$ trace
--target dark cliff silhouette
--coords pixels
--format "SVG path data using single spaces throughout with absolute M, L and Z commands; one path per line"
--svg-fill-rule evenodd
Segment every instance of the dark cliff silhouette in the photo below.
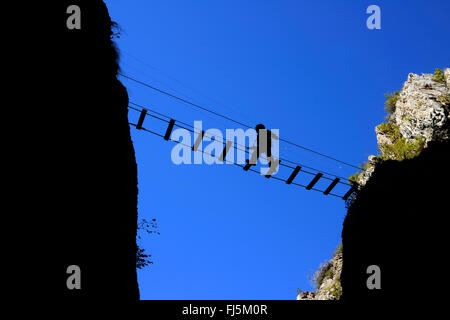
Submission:
M 23 135 L 16 144 L 24 153 L 17 157 L 18 173 L 15 206 L 20 222 L 12 227 L 20 233 L 14 238 L 20 248 L 20 261 L 11 262 L 18 297 L 33 299 L 77 301 L 97 301 L 115 299 L 122 301 L 133 301 L 139 298 L 136 270 L 137 184 L 137 169 L 127 116 L 128 95 L 126 89 L 117 78 L 119 53 L 113 42 L 114 27 L 105 4 L 100 0 L 62 0 L 35 4 L 38 11 L 28 10 L 35 18 L 31 20 L 22 19 L 16 23 L 26 27 L 19 40 L 26 44 L 25 60 L 30 88 L 22 91 L 21 117 L 15 130 Z M 81 268 L 81 289 L 68 290 L 66 268 L 75 264 Z M 68 17 L 67 8 L 71 5 L 78 5 L 81 10 L 81 29 L 67 29 L 66 22 Z
M 438 290 L 448 282 L 440 270 L 444 264 L 447 246 L 447 229 L 450 171 L 448 167 L 450 162 L 450 142 L 433 142 L 418 157 L 400 162 L 390 160 L 377 165 L 376 170 L 365 186 L 359 192 L 356 198 L 349 207 L 344 223 L 342 235 L 343 241 L 343 267 L 341 278 L 343 294 L 342 299 L 347 302 L 355 301 L 375 303 L 384 302 L 438 300 Z M 381 289 L 368 289 L 366 283 L 369 276 L 366 272 L 369 265 L 379 265 L 381 273 L 380 281 Z

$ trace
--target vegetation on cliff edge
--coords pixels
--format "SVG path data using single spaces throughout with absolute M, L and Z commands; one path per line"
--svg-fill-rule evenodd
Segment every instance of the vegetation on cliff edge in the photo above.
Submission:
M 437 82 L 446 83 L 445 78 L 444 72 L 441 69 L 437 68 L 436 69 L 434 73 L 433 80 Z

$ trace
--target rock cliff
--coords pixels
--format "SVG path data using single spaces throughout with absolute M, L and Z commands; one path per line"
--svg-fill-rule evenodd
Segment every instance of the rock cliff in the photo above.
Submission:
M 26 78 L 21 81 L 28 86 L 17 96 L 19 106 L 13 107 L 21 113 L 10 120 L 19 125 L 11 132 L 16 132 L 18 150 L 9 154 L 15 161 L 15 184 L 10 187 L 14 192 L 15 216 L 21 220 L 9 225 L 19 231 L 12 242 L 17 244 L 17 257 L 6 260 L 14 269 L 7 277 L 14 279 L 16 295 L 9 295 L 20 299 L 30 299 L 56 305 L 60 302 L 109 301 L 134 302 L 139 296 L 136 269 L 137 185 L 137 166 L 127 118 L 128 95 L 126 89 L 117 78 L 119 53 L 114 43 L 114 25 L 102 0 L 61 0 L 31 3 L 32 9 L 27 4 L 18 12 L 33 13 L 29 20 L 24 16 L 16 22 L 24 28 L 19 40 L 26 46 L 26 58 L 22 59 L 20 67 L 27 68 Z M 67 287 L 71 264 L 80 267 L 81 288 Z M 75 5 L 79 7 L 81 20 L 79 29 L 68 28 L 67 22 L 72 13 L 68 8 Z
M 321 266 L 314 276 L 314 282 L 317 287 L 317 291 L 306 291 L 298 293 L 297 300 L 339 300 L 342 293 L 342 289 L 340 281 L 340 277 L 342 269 L 342 247 L 340 246 L 331 259 L 323 264 Z
M 432 272 L 427 260 L 434 261 L 444 233 L 440 224 L 441 217 L 437 213 L 448 208 L 444 188 L 438 185 L 449 178 L 450 98 L 450 68 L 443 71 L 437 69 L 435 74 L 409 75 L 401 90 L 388 95 L 385 108 L 388 113 L 386 121 L 375 128 L 379 152 L 377 156 L 371 155 L 362 166 L 362 171 L 350 177 L 349 181 L 358 184 L 358 191 L 348 202 L 348 213 L 344 223 L 342 251 L 321 267 L 314 277 L 319 288 L 314 292 L 302 292 L 298 295 L 297 300 L 337 300 L 342 295 L 343 299 L 349 300 L 374 299 L 383 300 L 395 298 L 395 288 L 404 292 L 406 288 L 415 288 L 413 272 L 400 270 L 410 268 L 403 263 L 420 250 L 427 250 L 415 267 L 424 268 L 418 272 L 423 275 L 425 270 Z M 368 276 L 367 267 L 371 265 L 379 265 L 384 276 L 383 290 L 368 290 L 366 282 Z M 421 284 L 417 283 L 417 288 L 421 288 Z M 419 244 L 417 236 L 422 240 Z M 424 234 L 429 238 L 423 239 Z
M 448 140 L 450 136 L 450 69 L 446 68 L 444 72 L 438 71 L 434 74 L 424 74 L 420 76 L 416 74 L 409 74 L 407 80 L 400 91 L 387 95 L 386 108 L 388 115 L 385 122 L 375 128 L 379 152 L 377 156 L 369 156 L 368 161 L 362 166 L 363 171 L 352 178 L 360 187 L 366 184 L 375 169 L 376 164 L 381 161 L 390 159 L 400 161 L 413 158 L 419 154 L 432 141 L 440 142 Z

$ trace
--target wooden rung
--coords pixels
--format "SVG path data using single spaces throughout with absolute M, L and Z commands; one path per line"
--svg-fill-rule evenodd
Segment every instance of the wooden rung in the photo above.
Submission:
M 355 185 L 354 183 L 352 186 L 342 198 L 343 200 L 347 200 L 351 194 L 355 191 L 356 191 L 357 187 L 356 183 Z
M 225 146 L 219 158 L 220 161 L 224 161 L 228 152 L 230 148 L 233 143 L 233 141 L 227 141 Z
M 318 181 L 323 175 L 322 173 L 318 173 L 308 185 L 306 186 L 306 190 L 308 190 L 312 189 L 312 188 Z
M 198 148 L 203 138 L 205 132 L 203 130 L 200 135 L 199 133 L 193 147 L 192 148 L 193 151 L 196 151 Z
M 138 120 L 138 124 L 137 122 L 136 129 L 142 130 L 140 129 L 142 129 L 142 125 L 144 121 L 145 117 L 147 113 L 147 110 L 146 109 L 142 109 L 140 115 L 139 119 Z
M 164 140 L 169 140 L 171 133 L 175 124 L 175 120 L 173 119 L 172 118 L 169 122 L 169 124 L 164 137 Z
M 297 166 L 286 181 L 287 184 L 291 184 L 296 176 L 299 172 L 301 169 L 301 167 L 299 166 Z
M 337 184 L 340 180 L 339 178 L 335 178 L 332 182 L 323 193 L 324 195 L 328 195 L 331 191 Z

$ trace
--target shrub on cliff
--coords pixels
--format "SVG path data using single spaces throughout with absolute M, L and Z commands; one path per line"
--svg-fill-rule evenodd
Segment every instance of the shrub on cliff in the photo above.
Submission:
M 366 170 L 372 166 L 372 164 L 368 161 L 366 161 L 359 164 L 360 170 L 360 172 L 358 172 L 349 176 L 348 178 L 348 182 L 352 184 L 357 183 L 357 181 L 361 173 L 362 172 Z
M 383 122 L 385 123 L 382 123 L 376 127 L 380 133 L 390 138 L 391 141 L 395 141 L 400 138 L 401 138 L 400 130 L 399 126 L 396 125 L 392 123 L 387 122 Z
M 343 252 L 343 244 L 341 241 L 337 248 L 335 252 L 333 253 L 333 257 L 339 254 L 342 254 Z
M 145 249 L 140 248 L 137 244 L 136 246 L 136 267 L 137 269 L 141 269 L 149 265 L 154 263 L 150 260 L 151 255 L 146 254 Z
M 447 110 L 450 105 L 450 94 L 446 94 L 441 96 L 440 95 L 439 99 L 444 106 L 445 107 L 447 107 Z
M 136 268 L 141 269 L 153 263 L 150 259 L 151 255 L 146 252 L 144 248 L 142 248 L 136 243 Z M 147 219 L 142 219 L 137 225 L 137 230 L 144 232 L 148 234 L 155 234 L 159 235 L 158 226 L 155 218 L 150 221 L 145 220 Z M 136 238 L 140 239 L 143 237 L 138 233 Z
M 382 160 L 386 160 L 390 159 L 400 161 L 413 158 L 419 155 L 423 149 L 425 145 L 425 139 L 420 136 L 415 137 L 412 141 L 405 138 L 401 135 L 399 126 L 395 124 L 387 122 L 381 124 L 376 127 L 380 133 L 389 138 L 392 143 L 381 144 L 378 148 L 380 152 L 378 158 Z
M 380 153 L 381 154 L 377 157 L 383 160 L 387 160 L 390 159 L 400 161 L 407 159 L 411 159 L 419 155 L 423 149 L 425 145 L 425 139 L 420 136 L 414 138 L 414 140 L 410 141 L 403 137 L 398 139 L 391 144 L 386 144 L 379 146 Z
M 354 184 L 357 183 L 358 177 L 359 179 L 360 172 L 356 172 L 358 173 L 353 174 L 348 177 L 348 181 L 350 184 Z
M 327 261 L 320 266 L 319 271 L 318 269 L 314 275 L 314 276 L 313 280 L 317 288 L 318 289 L 319 289 L 325 279 L 330 276 L 329 272 L 330 272 L 332 265 L 329 261 Z
M 436 69 L 434 73 L 433 80 L 437 82 L 446 83 L 445 78 L 444 72 L 441 69 L 437 68 Z
M 387 112 L 388 113 L 388 117 L 394 113 L 396 108 L 396 103 L 399 97 L 400 91 L 394 91 L 393 93 L 389 93 L 385 94 L 385 96 L 387 99 L 385 102 L 385 106 L 384 108 Z

